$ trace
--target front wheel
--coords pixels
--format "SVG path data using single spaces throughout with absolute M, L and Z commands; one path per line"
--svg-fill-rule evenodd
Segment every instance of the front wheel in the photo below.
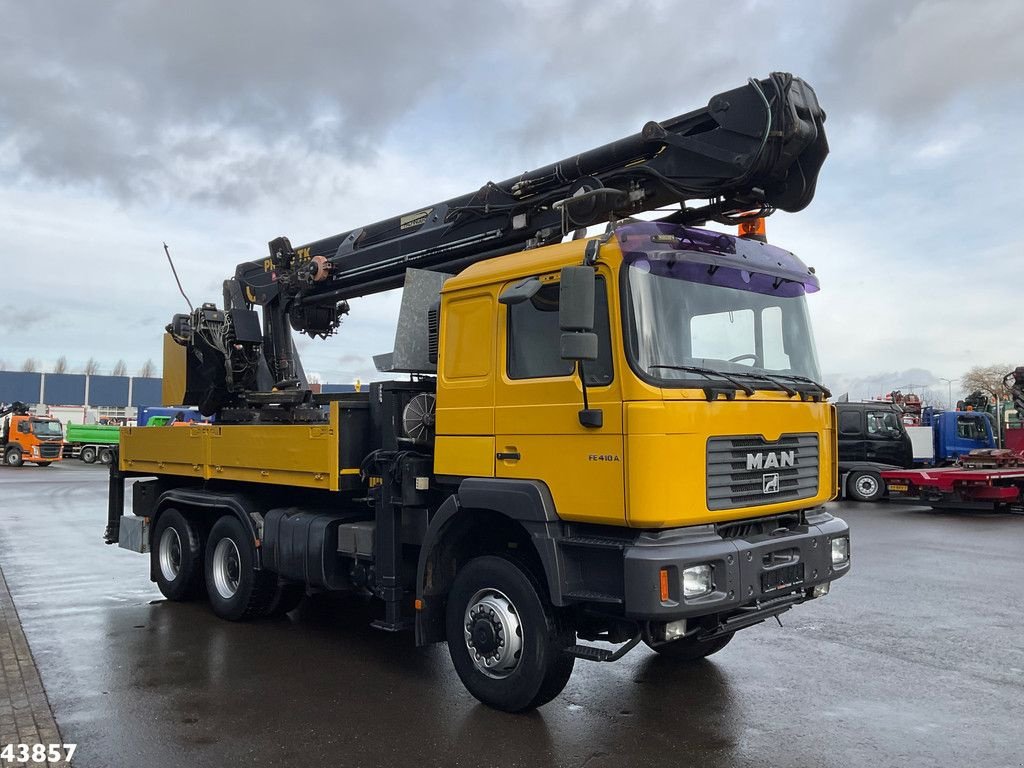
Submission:
M 883 497 L 885 489 L 880 476 L 877 472 L 863 471 L 851 473 L 848 482 L 848 495 L 855 500 L 865 502 L 875 502 Z
M 4 461 L 6 465 L 14 467 L 20 467 L 23 463 L 22 453 L 20 449 L 15 447 L 16 448 L 9 448 L 4 457 Z
M 723 649 L 733 638 L 733 632 L 710 640 L 698 640 L 694 638 L 682 638 L 666 643 L 654 645 L 648 642 L 650 648 L 666 658 L 678 661 L 689 662 L 705 658 Z
M 458 675 L 471 694 L 485 704 L 504 711 L 519 712 L 533 709 L 550 701 L 563 690 L 571 675 L 576 659 L 563 651 L 573 643 L 573 632 L 561 625 L 541 586 L 526 572 L 510 560 L 494 556 L 483 556 L 470 561 L 457 575 L 448 597 L 446 620 L 446 632 L 450 655 Z

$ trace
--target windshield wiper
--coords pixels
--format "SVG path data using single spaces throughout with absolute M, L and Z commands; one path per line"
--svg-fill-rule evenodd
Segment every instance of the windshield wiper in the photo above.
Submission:
M 769 374 L 749 372 L 743 372 L 731 372 L 732 375 L 739 376 L 744 376 L 761 380 L 767 381 L 774 384 L 780 388 L 790 397 L 799 396 L 799 391 L 789 386 L 774 376 Z
M 824 398 L 828 398 L 832 396 L 831 391 L 825 386 L 810 378 L 803 376 L 792 374 L 778 374 L 780 377 L 810 384 L 817 388 Z
M 731 383 L 738 389 L 742 391 L 749 397 L 755 393 L 755 389 L 735 379 L 730 375 L 716 370 L 694 366 L 684 366 L 661 364 L 648 366 L 649 369 L 665 369 L 697 373 L 709 378 L 717 376 Z

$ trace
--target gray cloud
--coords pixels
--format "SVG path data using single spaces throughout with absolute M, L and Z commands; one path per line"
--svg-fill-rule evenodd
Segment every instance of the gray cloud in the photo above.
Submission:
M 269 1 L 246 7 L 204 2 L 166 3 L 151 1 L 110 4 L 104 13 L 78 4 L 3 2 L 4 31 L 0 54 L 0 124 L 9 144 L 8 172 L 64 183 L 91 184 L 127 199 L 185 192 L 207 202 L 238 206 L 278 184 L 293 184 L 290 160 L 283 153 L 289 139 L 301 138 L 303 152 L 334 152 L 359 163 L 391 125 L 447 80 L 456 79 L 471 52 L 489 44 L 498 4 L 460 4 L 452 0 L 431 4 L 429 14 L 396 1 L 353 4 L 323 2 L 296 7 Z M 462 35 L 458 49 L 442 43 L 457 27 Z M 210 176 L 196 178 L 196 164 L 212 166 Z
M 795 70 L 827 93 L 826 107 L 841 114 L 865 113 L 889 120 L 925 118 L 968 92 L 998 93 L 1005 84 L 1018 85 L 1024 58 L 1024 12 L 1011 0 L 837 4 L 745 2 L 723 13 L 718 2 L 675 3 L 634 0 L 597 4 L 582 0 L 528 7 L 443 0 L 426 9 L 391 0 L 362 4 L 317 2 L 294 6 L 268 1 L 245 5 L 147 0 L 107 5 L 105 13 L 81 4 L 0 2 L 5 21 L 0 48 L 0 175 L 95 188 L 129 202 L 186 199 L 214 207 L 244 208 L 263 196 L 290 197 L 318 184 L 324 157 L 336 158 L 354 171 L 366 166 L 391 134 L 430 148 L 429 130 L 458 130 L 509 163 L 542 163 L 537 150 L 571 152 L 637 129 L 644 122 L 698 106 L 707 95 L 778 68 Z

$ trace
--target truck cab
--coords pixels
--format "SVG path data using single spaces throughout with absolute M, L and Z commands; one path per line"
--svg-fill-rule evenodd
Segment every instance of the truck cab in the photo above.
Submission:
M 14 413 L 5 417 L 0 428 L 0 453 L 6 466 L 20 466 L 27 461 L 41 466 L 49 466 L 52 462 L 61 460 L 63 448 L 63 434 L 61 423 L 56 419 L 35 416 L 27 413 Z
M 880 472 L 887 470 L 912 467 L 914 459 L 912 443 L 903 419 L 903 410 L 891 402 L 836 402 L 838 425 L 838 446 L 840 481 L 839 488 L 848 497 L 860 501 L 877 501 L 884 496 L 885 488 Z
M 979 411 L 946 411 L 934 414 L 931 421 L 934 435 L 935 463 L 947 463 L 952 462 L 976 449 L 988 449 L 997 447 L 992 422 L 992 418 L 988 413 Z

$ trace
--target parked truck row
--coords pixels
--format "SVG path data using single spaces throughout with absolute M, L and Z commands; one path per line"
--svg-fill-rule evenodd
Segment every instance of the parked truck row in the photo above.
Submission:
M 20 466 L 26 463 L 44 466 L 63 459 L 78 459 L 88 464 L 96 463 L 108 465 L 114 461 L 120 438 L 120 427 L 126 425 L 148 425 L 161 426 L 191 423 L 205 420 L 194 408 L 154 406 L 138 408 L 137 420 L 113 420 L 100 419 L 96 412 L 85 407 L 65 406 L 32 407 L 17 401 L 9 406 L 0 405 L 0 459 L 6 466 Z M 72 419 L 90 420 L 87 424 Z M 108 423 L 96 423 L 99 419 Z
M 842 477 L 841 487 L 848 497 L 860 501 L 879 501 L 887 492 L 882 473 L 888 470 L 950 466 L 973 451 L 996 448 L 996 441 L 991 419 L 986 413 L 974 411 L 938 411 L 931 408 L 919 409 L 909 425 L 904 406 L 893 402 L 875 400 L 862 402 L 837 402 L 839 467 Z

